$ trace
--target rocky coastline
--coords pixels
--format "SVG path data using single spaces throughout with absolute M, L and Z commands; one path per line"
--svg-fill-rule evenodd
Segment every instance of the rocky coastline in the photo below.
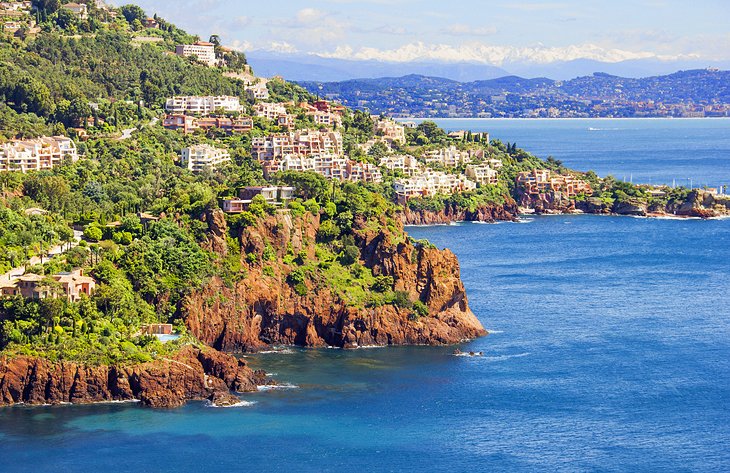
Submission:
M 406 292 L 412 300 L 420 300 L 428 309 L 428 315 L 415 317 L 413 311 L 393 305 L 370 307 L 349 305 L 330 288 L 314 288 L 305 295 L 298 294 L 286 281 L 293 268 L 283 261 L 288 248 L 295 253 L 305 252 L 310 259 L 315 257 L 315 239 L 320 223 L 319 217 L 309 214 L 302 218 L 292 218 L 289 214 L 281 213 L 261 220 L 258 225 L 244 229 L 239 238 L 244 253 L 262 256 L 268 244 L 277 252 L 273 265 L 247 264 L 248 277 L 231 287 L 215 277 L 206 288 L 192 293 L 184 302 L 183 311 L 188 328 L 198 339 L 219 350 L 234 352 L 247 352 L 260 350 L 272 345 L 354 348 L 361 346 L 416 345 L 440 345 L 453 344 L 486 335 L 485 330 L 469 308 L 465 290 L 459 274 L 459 262 L 452 252 L 419 245 L 404 238 L 403 228 L 389 229 L 383 224 L 369 230 L 366 222 L 356 220 L 354 234 L 363 264 L 377 276 L 393 277 L 395 290 Z
M 479 222 L 517 221 L 519 210 L 514 200 L 502 205 L 498 204 L 483 205 L 474 210 L 462 209 L 452 204 L 447 205 L 442 211 L 420 210 L 413 210 L 406 207 L 399 215 L 404 225 L 439 225 L 462 221 Z
M 257 386 L 268 383 L 264 372 L 250 370 L 245 361 L 209 348 L 198 348 L 188 345 L 171 358 L 130 366 L 92 366 L 70 362 L 55 362 L 37 357 L 0 357 L 0 406 L 20 404 L 32 405 L 84 404 L 110 402 L 139 401 L 141 405 L 158 408 L 178 407 L 192 400 L 208 400 L 217 405 L 229 405 L 239 401 L 231 392 L 256 392 Z

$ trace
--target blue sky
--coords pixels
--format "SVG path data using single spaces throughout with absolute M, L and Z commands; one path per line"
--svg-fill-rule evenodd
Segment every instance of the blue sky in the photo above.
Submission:
M 583 58 L 612 62 L 628 59 L 658 58 L 669 60 L 681 58 L 721 61 L 730 59 L 730 0 L 696 0 L 692 2 L 673 0 L 561 0 L 517 2 L 506 0 L 491 1 L 341 0 L 298 1 L 290 0 L 246 1 L 224 0 L 136 0 L 149 14 L 156 13 L 203 37 L 216 33 L 222 36 L 225 43 L 246 51 L 254 49 L 309 54 L 346 59 L 373 59 L 402 62 L 429 60 L 452 62 L 463 61 L 499 65 L 514 61 L 541 63 Z

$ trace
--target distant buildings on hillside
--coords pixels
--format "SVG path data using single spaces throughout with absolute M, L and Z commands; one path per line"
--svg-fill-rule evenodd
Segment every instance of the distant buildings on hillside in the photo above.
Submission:
M 517 185 L 526 193 L 532 195 L 544 194 L 550 192 L 558 192 L 562 193 L 569 198 L 582 194 L 591 195 L 592 191 L 590 184 L 571 175 L 561 175 L 548 170 L 541 169 L 523 172 L 519 173 L 516 179 Z
M 218 63 L 215 52 L 215 44 L 200 41 L 193 44 L 176 45 L 176 55 L 183 57 L 196 57 L 201 62 L 210 67 L 215 67 Z

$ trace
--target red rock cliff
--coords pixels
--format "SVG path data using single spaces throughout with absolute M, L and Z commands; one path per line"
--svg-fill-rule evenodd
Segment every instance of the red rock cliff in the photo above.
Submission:
M 228 351 L 254 351 L 272 344 L 318 347 L 323 346 L 351 347 L 368 345 L 451 344 L 485 335 L 485 330 L 469 308 L 456 256 L 449 251 L 422 247 L 407 241 L 396 242 L 403 233 L 402 227 L 389 230 L 383 221 L 378 230 L 368 230 L 365 222 L 355 222 L 354 237 L 361 251 L 361 260 L 374 274 L 393 277 L 396 291 L 406 291 L 413 300 L 420 300 L 429 308 L 429 316 L 415 318 L 411 310 L 388 305 L 375 308 L 349 306 L 330 289 L 311 291 L 305 296 L 298 295 L 286 281 L 293 268 L 282 262 L 288 248 L 296 254 L 303 250 L 312 259 L 315 255 L 315 241 L 320 218 L 310 214 L 294 219 L 286 214 L 278 214 L 260 221 L 257 226 L 244 229 L 240 239 L 244 253 L 262 256 L 267 243 L 277 252 L 276 262 L 270 265 L 267 276 L 258 264 L 248 265 L 248 276 L 230 288 L 219 279 L 213 279 L 208 286 L 194 293 L 182 304 L 187 326 L 196 337 L 215 348 Z
M 211 349 L 202 350 L 187 346 L 172 358 L 131 366 L 89 366 L 68 362 L 56 362 L 34 357 L 0 357 L 0 405 L 23 403 L 32 405 L 70 403 L 80 404 L 97 402 L 138 400 L 144 405 L 155 407 L 177 407 L 190 400 L 215 399 L 226 398 L 233 391 L 242 392 L 255 391 L 257 384 L 265 383 L 263 373 L 254 373 L 243 361 Z

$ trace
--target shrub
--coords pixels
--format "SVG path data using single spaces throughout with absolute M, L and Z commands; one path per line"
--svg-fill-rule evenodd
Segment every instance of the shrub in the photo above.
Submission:
M 415 314 L 420 317 L 425 317 L 429 315 L 429 311 L 428 307 L 424 303 L 419 300 L 414 302 L 413 303 L 413 309 Z
M 103 236 L 102 229 L 95 223 L 89 225 L 84 229 L 83 233 L 85 238 L 91 241 L 97 242 L 101 240 Z
M 340 259 L 341 264 L 348 266 L 353 264 L 359 260 L 360 255 L 360 251 L 358 247 L 353 245 L 347 245 L 344 249 L 343 253 Z
M 396 307 L 408 309 L 412 308 L 413 304 L 410 299 L 410 297 L 408 293 L 404 291 L 395 291 L 393 295 L 393 299 L 392 301 L 393 305 L 398 306 Z
M 389 276 L 377 276 L 371 288 L 373 290 L 377 292 L 383 293 L 388 291 L 394 286 L 394 281 L 393 277 Z

